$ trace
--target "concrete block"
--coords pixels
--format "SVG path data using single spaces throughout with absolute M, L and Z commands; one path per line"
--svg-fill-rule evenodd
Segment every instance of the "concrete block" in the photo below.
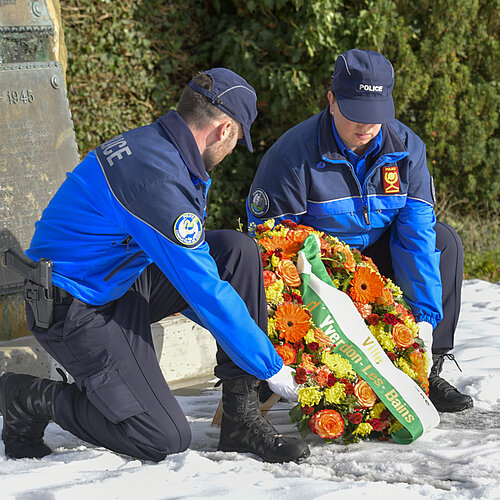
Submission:
M 214 339 L 208 331 L 181 315 L 172 316 L 152 325 L 152 332 L 155 349 L 160 366 L 169 385 L 173 389 L 185 387 L 199 383 L 213 377 L 213 370 L 215 363 L 216 344 Z M 56 379 L 60 378 L 56 370 L 60 366 L 40 345 L 32 335 L 0 343 L 0 371 L 13 371 L 19 373 L 27 373 L 37 376 Z

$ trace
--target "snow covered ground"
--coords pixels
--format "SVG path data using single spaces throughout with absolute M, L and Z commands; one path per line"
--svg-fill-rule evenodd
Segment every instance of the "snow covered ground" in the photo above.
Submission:
M 191 423 L 194 443 L 187 452 L 169 457 L 161 463 L 140 462 L 82 442 L 52 423 L 46 431 L 46 441 L 56 452 L 43 459 L 7 460 L 0 441 L 0 499 L 32 500 L 169 499 L 322 499 L 447 499 L 500 499 L 500 285 L 475 280 L 464 283 L 462 302 L 463 306 L 454 353 L 463 371 L 459 372 L 454 362 L 446 361 L 443 372 L 446 379 L 474 398 L 475 408 L 456 414 L 441 414 L 440 426 L 410 445 L 398 445 L 392 442 L 364 442 L 353 445 L 327 445 L 311 434 L 308 439 L 313 453 L 303 464 L 266 464 L 249 455 L 216 452 L 219 430 L 210 425 L 220 397 L 220 389 L 208 388 L 196 394 L 185 390 L 180 392 L 179 400 Z M 294 426 L 288 423 L 288 405 L 280 403 L 268 416 L 281 432 L 296 433 Z

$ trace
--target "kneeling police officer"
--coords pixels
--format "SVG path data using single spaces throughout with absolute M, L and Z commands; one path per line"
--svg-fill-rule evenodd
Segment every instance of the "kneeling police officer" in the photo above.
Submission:
M 258 380 L 267 380 L 272 390 L 285 398 L 297 400 L 297 390 L 289 367 L 284 366 L 267 336 L 267 313 L 260 255 L 253 239 L 233 230 L 205 231 L 206 200 L 211 181 L 208 173 L 241 143 L 253 152 L 249 130 L 257 115 L 255 90 L 241 77 L 226 68 L 215 68 L 195 76 L 185 88 L 176 108 L 149 125 L 128 131 L 94 149 L 68 176 L 43 213 L 26 254 L 32 260 L 48 259 L 52 262 L 53 306 L 48 324 L 40 320 L 33 296 L 26 304 L 28 326 L 42 346 L 73 376 L 74 384 L 7 372 L 0 379 L 0 406 L 6 455 L 13 458 L 42 457 L 52 452 L 43 441 L 44 430 L 50 420 L 85 441 L 140 459 L 160 461 L 170 454 L 185 451 L 192 441 L 189 426 L 160 369 L 153 345 L 150 324 L 179 311 L 206 327 L 218 342 L 216 376 L 223 381 L 223 414 L 219 450 L 255 453 L 268 462 L 299 461 L 310 454 L 304 441 L 281 436 L 258 411 Z

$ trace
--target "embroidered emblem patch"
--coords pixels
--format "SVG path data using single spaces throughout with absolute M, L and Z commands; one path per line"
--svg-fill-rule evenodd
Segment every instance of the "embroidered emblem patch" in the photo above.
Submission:
M 266 214 L 269 209 L 269 198 L 266 192 L 262 188 L 257 188 L 253 193 L 250 200 L 250 210 L 255 217 L 260 217 Z
M 178 217 L 174 224 L 174 235 L 182 244 L 190 246 L 195 244 L 199 241 L 202 234 L 202 225 L 198 216 L 192 213 L 184 213 Z
M 392 166 L 383 167 L 383 176 L 384 194 L 400 193 L 399 173 L 397 165 Z

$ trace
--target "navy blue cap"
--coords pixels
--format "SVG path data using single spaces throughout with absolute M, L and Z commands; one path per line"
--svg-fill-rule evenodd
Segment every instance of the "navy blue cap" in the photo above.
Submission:
M 332 85 L 339 108 L 344 117 L 354 122 L 363 123 L 380 124 L 390 122 L 395 116 L 394 104 L 392 96 L 392 91 L 394 84 L 394 72 L 392 64 L 383 56 L 375 51 L 352 49 L 340 55 L 336 60 L 332 77 Z
M 248 84 L 242 77 L 230 70 L 225 68 L 214 68 L 203 72 L 212 78 L 212 86 L 211 90 L 205 89 L 191 80 L 188 84 L 191 88 L 197 92 L 205 96 L 209 101 L 220 109 L 229 116 L 233 118 L 241 124 L 244 132 L 244 138 L 237 142 L 246 145 L 252 153 L 253 149 L 250 133 L 250 128 L 257 116 L 257 108 L 256 104 L 257 96 L 253 87 Z

